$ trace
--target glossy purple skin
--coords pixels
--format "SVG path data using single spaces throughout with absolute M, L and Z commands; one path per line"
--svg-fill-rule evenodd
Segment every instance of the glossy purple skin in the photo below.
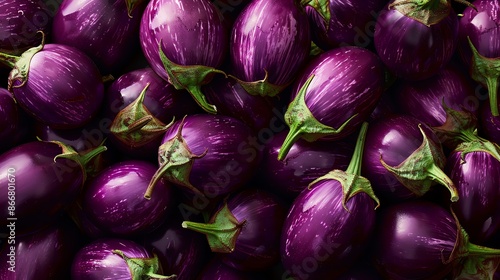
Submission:
M 295 198 L 302 191 L 315 179 L 325 174 L 334 169 L 345 170 L 349 164 L 354 148 L 353 144 L 345 141 L 334 141 L 308 142 L 301 139 L 294 143 L 287 156 L 285 161 L 278 161 L 277 156 L 288 131 L 284 131 L 276 134 L 266 146 L 262 162 L 259 166 L 259 176 L 267 187 L 279 193 L 291 198 Z
M 205 265 L 204 269 L 199 273 L 197 280 L 255 280 L 262 279 L 262 277 L 253 276 L 247 271 L 241 271 L 226 265 L 221 260 L 217 258 L 213 258 L 209 263 Z
M 17 218 L 16 225 L 16 231 L 19 235 L 23 232 L 31 231 L 45 225 L 51 220 L 62 210 L 73 202 L 80 191 L 84 180 L 83 171 L 75 162 L 61 157 L 54 162 L 54 157 L 63 152 L 57 144 L 47 142 L 33 141 L 15 147 L 0 155 L 0 182 L 3 195 L 0 199 L 0 205 L 3 209 L 1 213 L 2 222 L 1 226 L 4 230 L 8 222 L 6 218 L 10 217 L 8 210 L 8 189 L 9 179 L 15 179 L 15 212 L 13 216 Z
M 28 235 L 16 236 L 15 240 L 15 244 L 4 244 L 0 253 L 0 278 L 5 280 L 28 279 L 39 279 L 42 274 L 44 279 L 70 279 L 70 270 L 72 259 L 83 244 L 82 235 L 71 221 L 64 219 L 52 224 L 41 230 Z M 8 262 L 10 258 L 8 255 L 11 251 L 10 246 L 14 246 L 16 255 L 15 262 L 15 274 L 7 269 L 11 266 Z
M 395 96 L 397 107 L 399 112 L 411 115 L 424 122 L 431 127 L 435 127 L 443 125 L 446 120 L 446 113 L 442 105 L 443 100 L 448 107 L 454 110 L 462 111 L 466 110 L 472 113 L 477 117 L 479 109 L 480 101 L 475 95 L 475 91 L 472 80 L 467 76 L 454 64 L 448 64 L 445 68 L 440 71 L 434 76 L 422 81 L 400 81 L 395 90 Z
M 220 256 L 223 263 L 236 269 L 246 271 L 258 271 L 270 268 L 278 262 L 280 258 L 279 251 L 279 242 L 282 228 L 286 215 L 287 208 L 283 202 L 273 195 L 265 191 L 256 189 L 246 189 L 231 196 L 227 201 L 228 208 L 234 216 L 239 222 L 246 221 L 236 241 L 234 251 L 230 253 L 221 253 Z
M 499 232 L 500 228 L 500 209 L 497 202 L 500 198 L 500 178 L 493 174 L 500 174 L 500 162 L 488 153 L 480 151 L 468 153 L 466 154 L 463 162 L 461 152 L 454 151 L 448 156 L 446 168 L 446 172 L 452 180 L 457 188 L 460 199 L 452 205 L 454 211 L 461 225 L 469 235 L 471 242 L 475 244 L 484 244 L 492 240 L 495 234 Z
M 132 279 L 130 269 L 122 257 L 112 252 L 114 250 L 121 250 L 128 258 L 151 258 L 154 256 L 142 246 L 133 241 L 127 239 L 109 238 L 102 238 L 96 240 L 80 249 L 73 260 L 71 268 L 71 279 L 78 280 L 91 280 L 114 279 Z
M 466 7 L 459 21 L 459 45 L 458 49 L 462 60 L 466 65 L 470 65 L 472 54 L 467 38 L 468 36 L 479 53 L 484 56 L 490 58 L 495 58 L 500 57 L 500 4 L 498 1 L 484 0 L 476 0 L 471 3 L 476 7 L 477 11 L 476 11 L 470 7 Z
M 127 237 L 151 231 L 158 227 L 171 212 L 174 199 L 174 194 L 172 186 L 166 183 L 164 180 L 160 180 L 155 187 L 151 200 L 144 199 L 144 193 L 157 167 L 153 164 L 145 161 L 131 160 L 116 163 L 110 166 L 99 174 L 95 179 L 89 182 L 86 186 L 82 204 L 84 210 L 91 221 L 95 222 L 96 226 L 100 228 L 104 231 L 115 235 Z
M 215 105 L 219 114 L 231 116 L 240 119 L 258 133 L 267 133 L 267 130 L 275 131 L 284 129 L 282 121 L 283 114 L 274 108 L 276 101 L 270 98 L 255 95 L 251 95 L 245 91 L 243 87 L 233 79 L 227 79 L 222 76 L 219 76 L 202 89 L 210 104 Z
M 338 1 L 330 0 L 328 6 L 330 10 L 331 14 L 327 29 L 321 16 L 311 7 L 306 8 L 310 20 L 313 40 L 321 49 L 328 50 L 339 46 L 354 45 L 361 47 L 368 47 L 373 41 L 373 31 L 377 17 L 379 12 L 388 1 L 382 0 L 344 0 Z
M 26 50 L 31 47 L 37 46 L 41 41 L 42 37 L 36 31 L 42 31 L 48 36 L 52 23 L 52 19 L 50 11 L 46 9 L 42 1 L 32 0 L 5 0 L 0 2 L 0 30 L 3 30 L 0 34 L 0 51 L 14 55 L 20 55 Z
M 386 163 L 391 166 L 397 166 L 421 146 L 423 139 L 422 134 L 418 127 L 420 123 L 429 140 L 435 143 L 439 146 L 441 145 L 437 137 L 431 129 L 431 128 L 421 121 L 409 115 L 394 115 L 371 124 L 367 133 L 362 163 L 362 174 L 369 179 L 376 194 L 382 202 L 393 202 L 416 197 L 417 196 L 399 182 L 380 162 L 381 155 Z M 437 164 L 442 169 L 445 163 L 445 156 L 443 151 L 441 150 Z
M 35 54 L 31 60 L 29 70 L 29 75 L 25 84 L 21 86 L 21 81 L 14 81 L 12 91 L 15 98 L 20 105 L 36 119 L 55 128 L 61 128 L 68 129 L 82 126 L 92 119 L 101 105 L 103 99 L 104 87 L 98 68 L 90 58 L 82 52 L 72 47 L 56 44 L 46 44 L 43 49 Z
M 201 155 L 206 152 L 205 156 L 194 160 L 189 177 L 190 183 L 205 195 L 212 198 L 219 197 L 239 189 L 253 176 L 257 164 L 261 158 L 261 151 L 252 145 L 250 140 L 254 135 L 250 128 L 241 121 L 232 117 L 222 115 L 200 114 L 187 116 L 184 121 L 181 135 L 191 152 L 195 155 Z M 173 138 L 178 132 L 179 126 L 182 120 L 178 120 L 166 132 L 162 142 L 164 143 Z M 188 190 L 183 187 L 182 190 Z
M 52 38 L 53 43 L 68 45 L 79 49 L 86 53 L 98 66 L 103 74 L 109 74 L 114 73 L 126 64 L 127 58 L 140 48 L 138 39 L 141 16 L 144 8 L 142 5 L 132 11 L 131 16 L 129 18 L 125 0 L 113 0 L 109 1 L 93 0 L 86 1 L 72 0 L 63 0 L 54 18 L 52 29 Z
M 310 49 L 310 35 L 309 22 L 305 11 L 293 0 L 280 0 L 276 1 L 256 0 L 250 2 L 239 15 L 232 28 L 230 43 L 230 58 L 233 74 L 238 78 L 244 81 L 251 82 L 264 79 L 267 69 L 269 82 L 278 85 L 286 85 L 292 82 L 308 58 Z
M 480 108 L 479 116 L 480 124 L 480 128 L 481 134 L 489 140 L 494 142 L 500 145 L 500 116 L 495 117 L 492 114 L 488 103 L 483 103 Z
M 180 2 L 173 0 L 151 0 L 147 6 L 143 14 L 140 27 L 140 41 L 143 52 L 153 70 L 164 79 L 168 79 L 167 74 L 159 55 L 159 41 L 167 58 L 176 64 L 185 65 L 203 65 L 218 68 L 225 58 L 228 46 L 228 31 L 219 11 L 211 1 L 203 0 L 189 0 Z
M 0 88 L 0 146 L 5 147 L 3 146 L 11 147 L 19 140 L 16 135 L 18 130 L 22 129 L 21 125 L 22 125 L 20 118 L 21 118 L 21 109 L 16 103 L 10 92 L 4 88 Z M 0 152 L 4 150 L 3 148 L 0 148 Z
M 280 245 L 281 259 L 287 275 L 296 277 L 296 279 L 332 279 L 339 276 L 348 270 L 367 248 L 367 241 L 373 232 L 375 224 L 375 201 L 365 193 L 357 194 L 347 201 L 346 206 L 350 213 L 342 206 L 343 191 L 339 181 L 327 179 L 317 182 L 308 189 L 303 190 L 292 204 L 283 227 Z M 311 267 L 315 267 L 314 271 Z
M 334 128 L 338 128 L 351 117 L 357 114 L 342 131 L 335 135 L 323 137 L 322 139 L 334 140 L 343 138 L 355 131 L 364 120 L 366 120 L 377 104 L 383 92 L 384 76 L 384 66 L 376 54 L 364 48 L 349 46 L 330 50 L 322 54 L 309 63 L 298 79 L 294 83 L 291 99 L 295 98 L 302 86 L 311 75 L 315 74 L 305 94 L 305 102 L 314 117 L 321 123 Z
M 457 240 L 457 225 L 452 215 L 444 208 L 437 204 L 422 200 L 409 201 L 389 206 L 378 216 L 376 233 L 374 241 L 375 246 L 374 253 L 374 260 L 384 278 L 397 280 L 412 279 L 441 280 L 452 270 L 453 262 L 446 264 L 441 260 L 449 258 Z
M 435 74 L 449 62 L 453 55 L 456 49 L 458 36 L 458 19 L 456 13 L 452 10 L 449 16 L 437 23 L 429 27 L 413 19 L 406 16 L 394 9 L 388 9 L 386 5 L 381 11 L 377 19 L 374 36 L 375 48 L 380 57 L 389 70 L 395 75 L 407 80 L 422 80 L 430 77 Z
M 187 230 L 181 227 L 182 220 L 174 218 L 168 220 L 159 228 L 149 234 L 145 235 L 142 239 L 142 243 L 145 248 L 158 256 L 164 275 L 177 275 L 178 279 L 195 280 L 197 276 L 206 264 L 211 256 L 211 253 L 205 237 L 193 231 Z

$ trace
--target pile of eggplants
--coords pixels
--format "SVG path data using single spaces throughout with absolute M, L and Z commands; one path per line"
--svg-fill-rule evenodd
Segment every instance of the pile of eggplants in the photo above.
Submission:
M 0 278 L 31 280 L 105 279 L 136 280 L 178 279 L 182 280 L 277 279 L 500 280 L 500 125 L 498 87 L 500 72 L 500 0 L 86 0 L 2 0 L 0 4 Z

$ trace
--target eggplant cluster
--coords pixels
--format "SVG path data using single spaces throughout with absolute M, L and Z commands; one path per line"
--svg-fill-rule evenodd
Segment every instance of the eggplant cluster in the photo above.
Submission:
M 500 0 L 481 0 L 275 0 L 1 0 L 0 5 L 0 279 L 95 280 L 108 279 L 152 280 L 273 279 L 449 280 L 460 279 L 500 280 L 500 123 L 498 93 L 500 70 Z

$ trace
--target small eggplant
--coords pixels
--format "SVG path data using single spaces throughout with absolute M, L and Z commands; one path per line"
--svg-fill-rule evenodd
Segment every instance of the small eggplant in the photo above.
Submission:
M 338 48 L 325 52 L 310 62 L 295 83 L 291 98 L 291 102 L 285 114 L 285 120 L 290 129 L 289 133 L 282 146 L 278 155 L 278 160 L 283 160 L 296 140 L 302 138 L 310 142 L 321 139 L 326 140 L 335 140 L 343 138 L 352 133 L 368 118 L 380 99 L 384 88 L 384 66 L 376 54 L 364 48 L 349 46 Z
M 161 267 L 158 262 L 158 258 L 149 252 L 142 246 L 133 241 L 127 239 L 107 238 L 102 238 L 96 240 L 80 249 L 73 260 L 71 268 L 71 279 L 76 280 L 91 280 L 114 279 L 139 280 L 142 279 L 175 279 L 175 275 L 169 276 L 160 275 L 161 271 Z

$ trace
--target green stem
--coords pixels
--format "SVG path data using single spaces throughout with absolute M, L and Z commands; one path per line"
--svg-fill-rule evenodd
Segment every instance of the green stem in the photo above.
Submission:
M 108 147 L 101 145 L 93 149 L 81 157 L 81 162 L 83 166 L 85 166 L 97 156 L 108 149 L 106 148 Z
M 450 192 L 451 196 L 450 201 L 454 202 L 458 201 L 459 197 L 458 192 L 453 182 L 446 174 L 443 170 L 434 164 L 427 170 L 429 178 L 445 186 Z
M 221 229 L 217 224 L 203 223 L 188 221 L 183 221 L 182 223 L 182 227 L 188 229 L 193 230 L 200 233 L 207 234 L 212 234 L 220 232 L 230 232 L 234 229 L 232 228 L 223 228 Z
M 469 255 L 478 255 L 486 257 L 500 257 L 500 249 L 491 248 L 474 244 L 470 243 L 467 245 L 468 249 Z
M 149 123 L 150 123 L 153 118 L 151 115 L 147 115 L 135 121 L 128 126 L 128 133 L 133 133 L 141 129 Z
M 368 124 L 369 123 L 365 122 L 361 125 L 361 127 L 356 143 L 355 149 L 349 165 L 346 170 L 346 173 L 351 174 L 360 175 L 361 173 L 361 166 L 363 153 L 364 149 L 364 145 L 368 128 Z
M 486 77 L 486 83 L 489 95 L 491 112 L 494 117 L 499 116 L 499 111 L 498 107 L 497 94 L 498 88 L 497 77 Z
M 204 94 L 202 93 L 201 88 L 199 85 L 194 85 L 192 86 L 187 86 L 186 89 L 191 95 L 197 104 L 205 111 L 212 114 L 217 114 L 217 110 L 216 106 L 208 103 Z M 214 70 L 214 74 L 215 72 L 219 73 L 219 72 L 218 70 Z M 221 71 L 220 71 L 221 73 L 225 73 Z
M 14 68 L 16 63 L 18 62 L 21 57 L 0 52 L 0 61 L 4 63 L 7 66 L 11 68 Z
M 301 125 L 297 123 L 294 123 L 290 126 L 290 130 L 285 139 L 281 147 L 280 148 L 278 155 L 278 160 L 283 160 L 286 156 L 296 141 L 300 138 L 303 133 L 302 128 L 301 130 Z

